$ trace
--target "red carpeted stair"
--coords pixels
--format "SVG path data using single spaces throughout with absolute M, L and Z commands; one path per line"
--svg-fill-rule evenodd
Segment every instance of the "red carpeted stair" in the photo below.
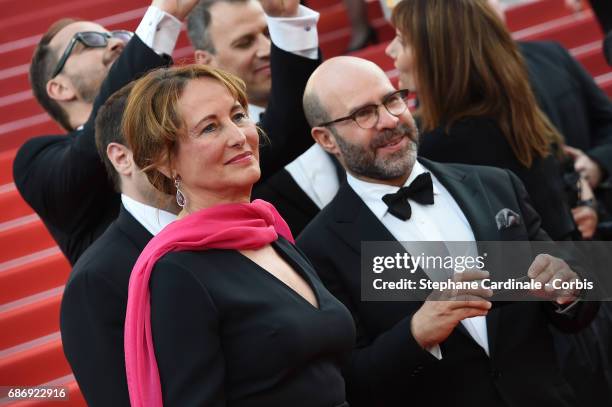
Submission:
M 26 140 L 37 135 L 59 133 L 59 129 L 38 106 L 31 93 L 27 77 L 28 64 L 34 47 L 41 35 L 54 20 L 68 16 L 94 20 L 110 29 L 135 29 L 149 2 L 141 0 L 39 0 L 35 2 L 11 0 L 0 0 L 3 12 L 0 23 L 0 386 L 33 386 L 42 384 L 64 386 L 68 389 L 70 401 L 51 402 L 47 400 L 13 402 L 1 401 L 16 406 L 85 406 L 84 401 L 62 352 L 59 330 L 59 307 L 63 290 L 70 268 L 41 222 L 19 195 L 12 181 L 12 163 L 18 147 Z M 595 78 L 608 95 L 612 95 L 612 74 L 601 53 L 602 35 L 590 10 L 573 15 L 563 7 L 563 0 L 533 0 L 512 8 L 507 12 L 508 24 L 517 40 L 550 39 L 564 44 Z M 321 12 L 319 27 L 321 48 L 326 58 L 342 53 L 350 39 L 350 30 L 343 3 L 339 0 L 309 0 L 309 4 Z M 377 62 L 396 81 L 397 75 L 392 62 L 383 52 L 394 31 L 384 20 L 377 0 L 368 0 L 368 15 L 382 42 L 353 54 Z M 192 50 L 183 29 L 174 56 L 175 60 L 185 64 L 191 61 Z

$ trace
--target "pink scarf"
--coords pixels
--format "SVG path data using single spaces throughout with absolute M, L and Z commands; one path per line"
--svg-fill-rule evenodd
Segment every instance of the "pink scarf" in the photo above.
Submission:
M 256 249 L 277 240 L 279 234 L 294 244 L 291 232 L 287 224 L 271 204 L 262 200 L 256 200 L 251 203 L 229 204 L 220 205 L 201 210 L 169 225 L 150 241 L 139 257 L 132 271 L 129 286 L 124 341 L 126 369 L 129 393 L 132 407 L 162 407 L 161 387 L 152 338 L 149 281 L 152 270 L 157 260 L 167 253 L 174 251 L 217 249 Z

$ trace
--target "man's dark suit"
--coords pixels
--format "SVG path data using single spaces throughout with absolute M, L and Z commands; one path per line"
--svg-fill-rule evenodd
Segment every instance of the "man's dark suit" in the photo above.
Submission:
M 283 169 L 255 187 L 253 191 L 253 198 L 257 198 L 265 200 L 272 203 L 279 212 L 283 218 L 288 224 L 294 236 L 299 235 L 309 222 L 319 213 L 320 209 L 304 191 L 300 187 L 286 169 Z
M 15 159 L 13 170 L 16 186 L 28 204 L 37 212 L 72 265 L 90 244 L 96 240 L 117 216 L 120 200 L 107 177 L 104 166 L 95 148 L 94 127 L 97 110 L 112 93 L 144 72 L 167 64 L 169 59 L 160 57 L 135 36 L 115 63 L 102 86 L 89 119 L 82 129 L 72 132 L 65 136 L 50 136 L 38 137 L 28 141 L 20 149 Z M 273 140 L 260 148 L 260 163 L 263 174 L 272 174 L 281 169 L 309 147 L 313 141 L 310 136 L 306 137 L 308 126 L 301 105 L 302 92 L 310 75 L 320 62 L 288 53 L 273 46 L 271 54 L 271 72 L 277 79 L 272 86 L 269 108 L 260 125 Z
M 63 296 L 60 317 L 60 324 L 64 351 L 83 394 L 89 406 L 129 406 L 123 347 L 123 335 L 128 292 L 128 283 L 132 268 L 141 252 L 153 236 L 121 205 L 119 216 L 82 256 L 77 262 L 69 279 Z
M 272 203 L 289 225 L 294 236 L 298 236 L 310 221 L 319 213 L 320 209 L 304 191 L 300 187 L 288 171 L 285 168 L 269 178 L 268 180 L 259 184 L 254 188 L 253 197 L 263 199 Z M 334 157 L 330 157 L 333 161 L 336 171 L 329 176 L 337 176 L 340 185 L 344 181 L 345 177 L 344 171 Z
M 357 345 L 345 372 L 348 400 L 351 406 L 389 406 L 408 405 L 447 406 L 518 406 L 522 407 L 575 406 L 572 392 L 559 374 L 547 324 L 550 320 L 567 330 L 578 328 L 589 320 L 579 318 L 572 320 L 553 312 L 552 305 L 539 303 L 518 303 L 493 309 L 487 317 L 490 358 L 460 324 L 441 346 L 443 360 L 438 360 L 419 346 L 411 334 L 411 317 L 422 304 L 411 302 L 360 302 L 360 246 L 362 241 L 394 241 L 393 236 L 378 220 L 349 185 L 345 184 L 331 203 L 315 218 L 298 239 L 298 246 L 306 253 L 329 290 L 352 311 L 357 327 Z M 540 227 L 540 219 L 529 203 L 528 196 L 518 178 L 508 171 L 496 168 L 434 163 L 420 158 L 423 165 L 433 173 L 455 199 L 468 220 L 477 240 L 549 240 Z M 522 216 L 522 224 L 498 231 L 494 216 L 502 208 L 508 208 Z
M 559 44 L 552 42 L 519 42 L 519 48 L 527 64 L 531 85 L 538 99 L 540 107 L 564 137 L 568 145 L 583 150 L 603 168 L 608 175 L 612 175 L 612 102 L 584 68 Z
M 96 115 L 99 108 L 111 94 L 143 73 L 155 68 L 166 65 L 170 62 L 169 58 L 162 58 L 142 42 L 138 37 L 134 36 L 114 64 L 102 85 L 94 103 L 91 115 L 80 131 L 76 130 L 64 135 L 54 135 L 33 138 L 25 143 L 18 151 L 13 166 L 13 174 L 16 186 L 22 196 L 40 217 L 71 264 L 74 264 L 83 251 L 102 233 L 117 215 L 120 202 L 119 195 L 115 192 L 96 149 L 94 136 Z
M 283 218 L 288 224 L 294 236 L 299 235 L 306 225 L 318 214 L 320 209 L 304 191 L 300 187 L 291 175 L 286 169 L 282 169 L 265 181 L 258 184 L 253 191 L 253 198 L 257 198 L 272 202 Z M 295 86 L 290 79 L 279 78 L 278 71 L 272 71 L 272 95 L 274 95 L 274 88 L 276 84 L 286 82 L 285 86 Z M 291 133 L 298 138 L 305 138 L 311 140 L 310 130 L 310 126 L 307 124 L 301 127 L 302 133 Z M 270 103 L 265 112 L 260 116 L 264 119 L 268 119 L 271 105 Z M 299 121 L 305 121 L 301 104 L 299 110 Z M 336 174 L 341 180 L 344 176 L 344 172 L 337 169 Z M 286 75 L 291 72 L 289 70 L 282 72 Z M 283 118 L 286 119 L 292 119 L 291 115 Z M 304 86 L 300 89 L 303 93 Z M 333 162 L 336 167 L 338 162 Z M 275 48 L 274 43 L 271 48 Z

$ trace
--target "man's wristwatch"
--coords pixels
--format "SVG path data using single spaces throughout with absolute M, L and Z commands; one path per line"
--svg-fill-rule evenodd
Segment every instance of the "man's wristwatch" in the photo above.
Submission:
M 586 206 L 591 208 L 595 210 L 597 210 L 597 201 L 593 198 L 589 198 L 591 199 L 582 200 L 578 200 L 576 203 L 576 207 L 581 206 Z

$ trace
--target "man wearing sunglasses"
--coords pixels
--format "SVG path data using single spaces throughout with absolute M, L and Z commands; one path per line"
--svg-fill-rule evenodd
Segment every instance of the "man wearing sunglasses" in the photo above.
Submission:
M 55 121 L 66 130 L 68 134 L 37 137 L 30 140 L 21 147 L 15 159 L 13 168 L 15 184 L 25 200 L 39 215 L 69 261 L 74 264 L 80 255 L 106 228 L 117 216 L 120 202 L 118 194 L 114 191 L 95 147 L 94 136 L 94 123 L 98 108 L 114 92 L 146 71 L 168 64 L 180 31 L 181 22 L 198 1 L 153 0 L 135 34 L 124 30 L 110 32 L 93 22 L 64 19 L 53 24 L 43 36 L 34 52 L 30 68 L 30 80 L 36 99 Z

